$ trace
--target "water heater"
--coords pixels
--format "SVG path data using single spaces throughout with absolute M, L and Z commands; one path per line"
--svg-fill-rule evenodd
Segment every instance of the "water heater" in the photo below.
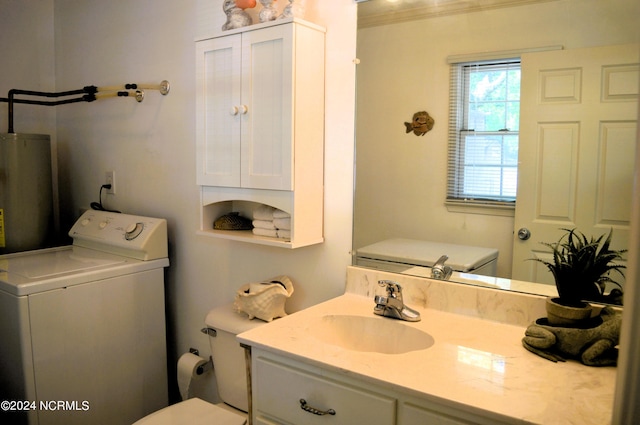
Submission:
M 0 137 L 0 254 L 44 248 L 51 242 L 54 232 L 54 216 L 50 135 L 3 133 Z

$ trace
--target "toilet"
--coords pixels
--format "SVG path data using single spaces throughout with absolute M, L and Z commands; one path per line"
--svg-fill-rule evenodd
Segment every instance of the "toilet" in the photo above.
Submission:
M 214 368 L 218 387 L 218 392 L 223 402 L 215 405 L 198 398 L 192 398 L 167 407 L 151 414 L 137 421 L 134 425 L 236 425 L 245 424 L 247 420 L 248 402 L 245 359 L 244 351 L 236 339 L 236 335 L 262 325 L 266 323 L 259 320 L 251 320 L 246 316 L 235 312 L 232 303 L 211 310 L 207 315 L 205 321 L 208 331 Z

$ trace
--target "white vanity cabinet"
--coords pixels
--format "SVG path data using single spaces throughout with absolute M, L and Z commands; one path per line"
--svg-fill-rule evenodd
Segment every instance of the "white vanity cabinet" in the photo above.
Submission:
M 210 217 L 224 210 L 210 207 L 213 202 L 246 201 L 267 204 L 297 215 L 300 226 L 303 221 L 305 229 L 321 229 L 311 239 L 316 241 L 322 238 L 323 178 L 324 162 L 324 86 L 325 30 L 305 21 L 291 19 L 254 25 L 224 32 L 216 36 L 199 40 L 196 44 L 196 157 L 197 184 L 202 187 L 203 231 L 211 230 Z M 303 213 L 313 217 L 300 217 Z M 305 207 L 294 209 L 304 203 Z
M 297 424 L 322 424 L 349 425 L 356 424 L 379 425 L 415 425 L 419 424 L 440 425 L 496 425 L 514 423 L 495 415 L 484 417 L 465 411 L 444 401 L 440 403 L 411 396 L 382 383 L 367 382 L 347 373 L 340 373 L 304 363 L 253 347 L 252 352 L 252 392 L 253 408 L 252 417 L 254 425 Z M 335 413 L 316 414 L 303 409 L 301 400 L 305 401 L 306 405 L 322 413 L 332 409 Z
M 489 294 L 481 287 L 452 288 L 449 282 L 350 267 L 348 271 L 346 292 L 342 295 L 296 312 L 238 335 L 238 343 L 250 348 L 254 424 L 321 424 L 472 425 L 509 425 L 572 423 L 595 425 L 610 423 L 614 398 L 616 368 L 588 368 L 576 361 L 554 363 L 535 355 L 523 348 L 521 342 L 527 324 L 544 313 L 544 297 L 533 298 L 521 294 L 505 297 L 500 291 Z M 423 319 L 418 322 L 406 322 L 378 316 L 373 313 L 375 294 L 381 294 L 377 281 L 394 279 L 402 286 L 405 300 L 411 300 Z M 496 318 L 489 311 L 498 304 L 516 314 L 521 322 L 489 320 L 481 317 Z M 405 345 L 414 339 L 414 331 L 427 333 L 435 341 L 430 347 Z M 300 398 L 318 410 L 335 409 L 336 415 L 317 416 L 300 409 Z M 420 307 L 422 303 L 439 297 L 451 311 Z M 457 314 L 453 311 L 468 311 L 479 318 Z M 395 346 L 399 350 L 387 350 L 388 346 Z M 581 402 L 575 402 L 578 390 Z

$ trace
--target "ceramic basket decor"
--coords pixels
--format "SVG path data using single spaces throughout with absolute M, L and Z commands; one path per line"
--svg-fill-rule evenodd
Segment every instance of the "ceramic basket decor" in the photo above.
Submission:
M 263 282 L 246 284 L 240 287 L 236 294 L 234 304 L 237 311 L 246 313 L 250 319 L 257 318 L 269 322 L 278 317 L 282 317 L 286 316 L 285 305 L 286 299 L 290 297 L 294 290 L 292 282 L 287 276 L 278 276 Z

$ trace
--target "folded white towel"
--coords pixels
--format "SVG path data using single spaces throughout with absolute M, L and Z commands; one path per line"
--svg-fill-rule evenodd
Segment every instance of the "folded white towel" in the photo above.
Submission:
M 276 226 L 275 226 L 273 221 L 263 220 L 253 220 L 252 223 L 254 227 L 254 228 L 269 229 L 276 229 Z
M 290 214 L 286 212 L 268 205 L 262 204 L 256 208 L 253 212 L 253 219 L 260 220 L 272 220 L 275 218 L 289 218 Z
M 291 231 L 289 230 L 284 230 L 280 229 L 278 230 L 277 231 L 277 236 L 278 238 L 287 239 L 291 239 Z
M 258 208 L 253 211 L 253 218 L 257 220 L 273 220 L 275 208 L 267 205 L 260 205 Z
M 278 237 L 277 230 L 275 229 L 268 229 L 256 228 L 254 227 L 253 231 L 252 229 L 253 234 L 260 236 L 277 237 Z
M 278 229 L 282 229 L 289 230 L 291 229 L 291 218 L 274 218 L 273 222 L 274 226 Z
M 290 214 L 284 211 L 277 209 L 276 208 L 273 212 L 273 218 L 290 218 Z

